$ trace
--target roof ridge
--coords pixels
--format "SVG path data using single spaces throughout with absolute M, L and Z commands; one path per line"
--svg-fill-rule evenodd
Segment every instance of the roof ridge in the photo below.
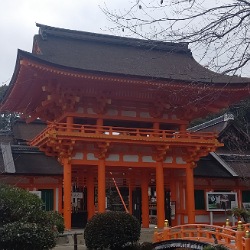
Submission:
M 195 126 L 188 129 L 189 131 L 194 132 L 210 127 L 221 122 L 229 121 L 230 120 L 234 120 L 234 115 L 231 113 L 226 113 L 222 115 L 211 120 L 205 122 L 201 124 Z
M 36 26 L 39 27 L 39 33 L 43 40 L 47 40 L 47 35 L 51 35 L 61 37 L 67 37 L 67 38 L 84 40 L 86 39 L 94 41 L 122 45 L 153 49 L 169 51 L 177 53 L 184 53 L 189 55 L 193 55 L 191 51 L 188 47 L 188 43 L 183 43 L 185 42 L 179 43 L 168 42 L 153 40 L 149 40 L 136 38 L 116 36 L 114 35 L 94 33 L 90 32 L 67 29 L 63 28 L 59 28 L 36 23 Z

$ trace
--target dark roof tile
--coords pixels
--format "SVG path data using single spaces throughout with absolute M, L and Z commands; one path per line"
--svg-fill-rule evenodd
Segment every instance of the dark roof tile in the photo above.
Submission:
M 13 152 L 13 157 L 15 165 L 16 170 L 16 174 L 41 175 L 62 175 L 63 173 L 63 169 L 59 162 L 54 158 L 52 157 L 46 156 L 42 153 L 31 153 L 15 152 L 14 154 Z
M 204 177 L 225 178 L 229 178 L 233 177 L 232 173 L 231 173 L 214 157 L 210 154 L 207 156 L 202 158 L 197 162 L 197 166 L 194 170 L 194 176 L 197 177 Z
M 186 44 L 182 43 L 171 43 L 130 38 L 91 33 L 57 28 L 39 24 L 36 26 L 40 27 L 39 34 L 34 37 L 34 48 L 36 44 L 40 50 L 37 57 L 52 63 L 59 65 L 81 70 L 97 71 L 107 73 L 122 74 L 134 76 L 140 76 L 157 79 L 164 79 L 210 83 L 250 83 L 250 79 L 233 76 L 233 77 L 213 72 L 207 69 L 196 62 Z
M 37 135 L 44 129 L 46 128 L 46 124 L 41 122 L 35 122 L 27 124 L 25 121 L 19 120 L 15 122 L 13 126 L 13 134 L 16 140 L 19 140 L 28 141 L 32 139 Z
M 250 155 L 231 154 L 221 154 L 220 156 L 241 178 L 250 178 Z

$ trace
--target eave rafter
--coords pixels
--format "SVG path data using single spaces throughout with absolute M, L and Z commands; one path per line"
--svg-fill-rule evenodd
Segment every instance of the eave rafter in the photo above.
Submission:
M 184 117 L 186 113 L 190 120 L 206 115 L 211 112 L 216 112 L 223 108 L 244 98 L 249 95 L 249 83 L 229 84 L 222 84 L 194 82 L 185 82 L 176 80 L 162 79 L 143 79 L 140 77 L 132 76 L 112 75 L 89 72 L 78 72 L 69 68 L 63 68 L 58 65 L 49 65 L 45 62 L 39 61 L 35 58 L 27 57 L 23 56 L 20 62 L 20 68 L 17 74 L 23 76 L 16 79 L 15 86 L 10 93 L 11 99 L 4 103 L 2 111 L 6 107 L 7 109 L 23 113 L 29 122 L 39 117 L 45 120 L 52 120 L 66 112 L 70 112 L 74 111 L 77 105 L 82 102 L 86 96 L 98 97 L 97 100 L 98 103 L 96 113 L 100 114 L 104 112 L 107 105 L 112 99 L 123 100 L 135 100 L 149 103 L 153 103 L 154 108 L 151 111 L 153 117 L 159 117 L 164 112 L 176 112 L 178 116 Z M 23 88 L 32 89 L 32 93 L 27 92 L 26 101 L 21 97 L 20 90 L 21 84 Z M 99 94 L 107 89 L 111 93 L 102 95 Z M 26 77 L 30 77 L 31 81 L 24 81 Z M 190 111 L 184 111 L 185 108 L 190 106 Z M 198 111 L 192 110 L 192 107 L 198 107 Z M 36 97 L 31 95 L 36 91 Z M 32 103 L 27 102 L 32 99 Z M 42 95 L 40 91 L 42 87 Z
M 171 145 L 167 145 L 167 144 L 165 145 L 157 145 L 155 148 L 155 153 L 153 159 L 158 162 L 161 162 L 165 160 L 168 150 L 169 152 L 170 146 Z
M 105 159 L 108 154 L 108 151 L 110 147 L 110 142 L 104 141 L 106 142 L 97 142 L 97 153 L 94 155 L 99 159 Z
M 183 157 L 186 162 L 189 163 L 193 163 L 197 162 L 200 158 L 205 156 L 208 155 L 209 152 L 211 152 L 215 151 L 216 148 L 220 146 L 223 146 L 223 144 L 219 144 L 219 143 L 216 145 L 202 145 L 187 147 L 186 149 L 186 153 L 184 157 Z
M 157 118 L 162 117 L 162 116 L 164 112 L 168 112 L 171 108 L 171 106 L 169 102 L 168 101 L 169 98 L 160 97 L 160 98 L 155 99 L 155 100 L 152 104 L 152 106 L 150 114 L 152 117 Z

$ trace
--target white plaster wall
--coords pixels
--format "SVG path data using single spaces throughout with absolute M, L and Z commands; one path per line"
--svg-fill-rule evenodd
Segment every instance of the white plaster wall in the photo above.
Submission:
M 79 160 L 83 159 L 83 155 L 84 156 L 82 152 L 78 152 L 71 158 L 73 159 L 75 159 Z
M 109 154 L 109 156 L 105 159 L 108 161 L 119 161 L 119 157 L 120 159 L 119 154 Z
M 123 157 L 123 161 L 126 162 L 138 162 L 139 160 L 139 159 L 138 155 L 124 155 Z
M 121 115 L 123 116 L 132 117 L 136 117 L 136 111 L 121 111 Z

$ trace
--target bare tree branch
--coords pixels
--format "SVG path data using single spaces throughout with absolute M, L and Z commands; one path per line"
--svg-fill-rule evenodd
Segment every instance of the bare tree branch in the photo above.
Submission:
M 118 30 L 129 36 L 133 35 L 141 38 L 158 40 L 172 42 L 188 42 L 194 53 L 205 53 L 199 58 L 204 62 L 212 69 L 221 72 L 235 74 L 241 73 L 249 64 L 250 57 L 249 48 L 250 6 L 250 0 L 224 0 L 219 1 L 213 0 L 137 0 L 125 11 L 109 10 L 107 6 L 102 9 L 108 18 L 114 25 L 111 29 L 117 33 Z

